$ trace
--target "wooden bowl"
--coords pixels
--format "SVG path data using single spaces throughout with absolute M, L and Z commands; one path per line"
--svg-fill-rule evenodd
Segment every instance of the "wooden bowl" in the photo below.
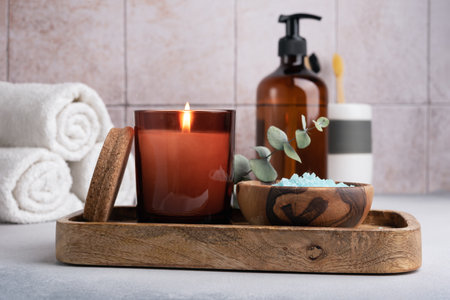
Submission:
M 236 190 L 237 199 L 242 213 L 249 223 L 255 225 L 284 225 L 307 226 L 340 227 L 354 227 L 362 223 L 366 217 L 370 209 L 373 198 L 373 186 L 369 184 L 355 183 L 346 183 L 349 185 L 354 185 L 354 187 L 282 187 L 265 184 L 258 181 L 245 181 L 238 183 Z

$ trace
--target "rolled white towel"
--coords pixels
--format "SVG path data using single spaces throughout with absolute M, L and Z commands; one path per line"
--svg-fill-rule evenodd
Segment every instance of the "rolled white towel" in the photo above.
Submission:
M 110 117 L 102 100 L 94 90 L 83 84 L 79 83 L 49 84 L 16 84 L 5 82 L 0 82 L 0 146 L 19 147 L 39 147 L 46 148 L 60 155 L 64 159 L 70 161 L 77 161 L 84 157 L 92 148 L 96 142 L 103 141 L 112 125 Z
M 91 151 L 81 160 L 77 162 L 70 162 L 69 165 L 73 180 L 72 191 L 80 200 L 85 201 L 89 188 L 91 179 L 100 153 L 102 148 L 102 143 L 97 143 Z M 133 155 L 131 153 L 123 177 L 122 182 L 114 205 L 135 205 L 136 201 L 136 197 L 135 164 Z
M 60 156 L 42 148 L 0 148 L 0 221 L 18 223 L 31 223 L 55 220 L 59 218 L 83 207 L 82 203 L 75 195 L 70 193 L 70 189 L 72 182 L 68 165 Z

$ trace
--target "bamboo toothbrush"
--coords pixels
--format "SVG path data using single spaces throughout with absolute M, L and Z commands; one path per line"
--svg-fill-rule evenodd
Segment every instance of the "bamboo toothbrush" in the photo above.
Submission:
M 344 65 L 342 57 L 338 54 L 336 52 L 333 56 L 332 64 L 336 78 L 337 94 L 337 103 L 341 103 L 339 104 L 345 103 L 344 92 L 343 83 L 343 79 Z

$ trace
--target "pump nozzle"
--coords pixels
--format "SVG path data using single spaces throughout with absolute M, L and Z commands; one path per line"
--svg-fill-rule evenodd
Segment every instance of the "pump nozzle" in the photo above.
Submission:
M 316 15 L 301 13 L 297 14 L 287 15 L 280 15 L 279 20 L 280 23 L 286 23 L 286 36 L 279 40 L 279 50 L 278 52 L 279 56 L 290 55 L 299 55 L 304 56 L 307 54 L 306 47 L 306 40 L 299 35 L 299 19 L 310 19 L 321 20 L 321 17 Z

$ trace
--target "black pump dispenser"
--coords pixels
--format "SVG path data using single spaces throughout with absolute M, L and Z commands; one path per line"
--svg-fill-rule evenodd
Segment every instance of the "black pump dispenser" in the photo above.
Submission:
M 286 23 L 286 36 L 279 40 L 278 55 L 281 56 L 295 56 L 299 55 L 303 57 L 307 55 L 306 39 L 305 39 L 299 35 L 299 23 L 300 19 L 310 19 L 321 20 L 321 17 L 316 15 L 301 13 L 290 15 L 280 15 L 279 20 L 280 23 Z

